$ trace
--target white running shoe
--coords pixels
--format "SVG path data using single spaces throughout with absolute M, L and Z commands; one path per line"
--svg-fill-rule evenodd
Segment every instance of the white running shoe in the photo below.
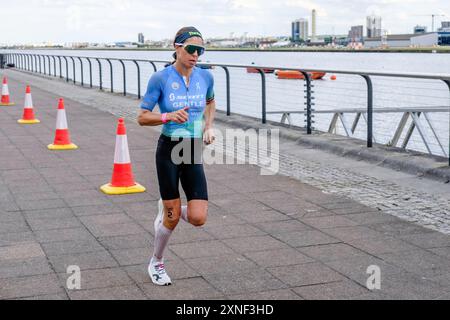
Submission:
M 164 264 L 161 260 L 160 262 L 156 261 L 152 258 L 148 267 L 148 271 L 149 275 L 151 278 L 153 283 L 160 286 L 168 286 L 172 284 L 171 281 L 170 277 L 166 273 Z
M 154 222 L 154 223 L 155 237 L 160 224 L 162 223 L 164 211 L 164 207 L 162 199 L 160 199 L 158 203 L 158 213 L 156 218 Z

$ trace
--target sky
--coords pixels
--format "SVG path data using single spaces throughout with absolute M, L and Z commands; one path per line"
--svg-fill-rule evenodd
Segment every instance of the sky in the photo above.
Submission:
M 366 16 L 374 13 L 382 16 L 384 29 L 392 34 L 411 33 L 415 24 L 426 25 L 431 30 L 431 14 L 445 14 L 436 18 L 435 28 L 440 25 L 440 21 L 450 21 L 450 0 L 444 0 L 293 0 L 122 0 L 0 0 L 1 21 L 0 44 L 26 44 L 47 42 L 58 43 L 83 42 L 95 42 L 106 43 L 120 41 L 137 41 L 138 32 L 142 32 L 146 39 L 157 40 L 172 38 L 179 28 L 192 25 L 197 27 L 206 38 L 216 37 L 241 36 L 246 33 L 250 36 L 290 36 L 291 21 L 301 18 L 308 18 L 311 22 L 311 9 L 317 9 L 317 34 L 347 34 L 352 25 L 365 25 Z

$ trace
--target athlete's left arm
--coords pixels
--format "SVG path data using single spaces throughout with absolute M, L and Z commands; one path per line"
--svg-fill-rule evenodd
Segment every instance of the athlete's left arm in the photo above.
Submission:
M 214 142 L 215 138 L 215 136 L 213 126 L 214 119 L 215 117 L 216 105 L 214 100 L 208 102 L 205 108 L 204 114 L 205 122 L 205 126 L 203 139 L 205 143 L 209 145 L 210 144 Z

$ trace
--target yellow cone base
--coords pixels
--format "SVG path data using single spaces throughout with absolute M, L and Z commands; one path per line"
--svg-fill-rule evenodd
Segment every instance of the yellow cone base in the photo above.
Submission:
M 36 119 L 32 120 L 25 120 L 21 119 L 17 121 L 20 124 L 36 124 L 40 123 L 40 120 Z
M 108 195 L 122 195 L 129 194 L 142 193 L 146 191 L 146 188 L 141 185 L 137 183 L 136 184 L 136 185 L 129 187 L 114 187 L 109 184 L 104 185 L 99 189 L 103 192 Z
M 15 106 L 15 103 L 10 103 L 4 104 L 6 103 L 0 103 L 0 106 Z
M 52 144 L 48 145 L 48 149 L 51 150 L 72 150 L 79 149 L 77 148 L 79 147 L 72 143 L 73 144 L 65 145 L 56 145 Z

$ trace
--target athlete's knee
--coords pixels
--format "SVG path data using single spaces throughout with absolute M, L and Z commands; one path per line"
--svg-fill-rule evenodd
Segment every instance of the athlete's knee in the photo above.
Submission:
M 192 217 L 194 218 L 190 218 L 189 221 L 192 225 L 196 227 L 200 227 L 206 224 L 206 217 Z
M 169 205 L 167 206 L 166 207 L 166 213 L 167 211 L 165 222 L 166 220 L 167 225 L 173 228 L 175 228 L 180 220 L 181 215 L 179 206 L 175 205 Z
M 200 227 L 206 224 L 207 218 L 207 210 L 204 211 L 195 213 L 190 215 L 189 217 L 189 221 L 193 226 Z

